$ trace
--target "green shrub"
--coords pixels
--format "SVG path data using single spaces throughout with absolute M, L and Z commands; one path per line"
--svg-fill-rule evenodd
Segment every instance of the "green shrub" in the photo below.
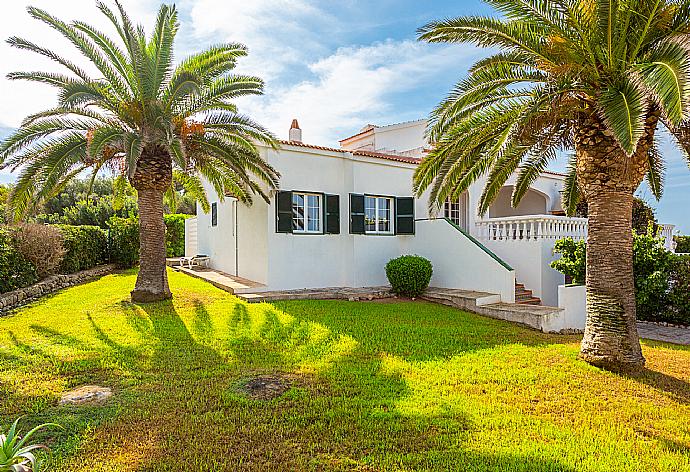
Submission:
M 556 241 L 554 248 L 554 254 L 561 254 L 561 258 L 552 262 L 551 267 L 570 278 L 572 283 L 581 285 L 585 283 L 586 264 L 586 244 L 584 240 L 576 241 L 571 238 L 567 238 Z
M 675 252 L 678 253 L 690 254 L 690 236 L 684 236 L 678 235 L 673 237 L 676 244 Z
M 668 295 L 668 303 L 671 309 L 665 313 L 665 319 L 659 320 L 675 323 L 690 325 L 690 256 L 680 256 L 674 255 L 671 260 L 670 265 L 670 279 Z
M 64 238 L 64 247 L 66 251 L 60 269 L 61 273 L 68 274 L 88 269 L 107 262 L 107 235 L 105 231 L 98 227 L 85 225 L 80 226 L 62 225 L 56 225 L 60 230 Z
M 405 255 L 389 261 L 386 266 L 386 274 L 394 292 L 403 296 L 416 297 L 420 295 L 428 286 L 432 276 L 433 270 L 432 265 L 430 261 L 422 257 L 414 255 Z
M 36 282 L 38 278 L 35 267 L 25 258 L 17 248 L 16 241 L 12 233 L 9 229 L 0 228 L 0 293 L 8 292 L 20 288 L 28 286 Z
M 121 268 L 130 268 L 135 266 L 139 260 L 139 229 L 138 218 L 126 218 L 112 217 L 108 220 L 109 234 L 109 247 L 110 261 Z
M 164 219 L 166 227 L 166 236 L 165 240 L 166 244 L 166 257 L 179 257 L 184 256 L 185 246 L 185 220 L 190 216 L 183 214 L 169 214 L 164 216 Z
M 690 324 L 690 257 L 676 255 L 665 248 L 663 238 L 655 236 L 650 229 L 646 234 L 635 234 L 633 246 L 633 268 L 635 280 L 635 293 L 638 319 L 643 320 Z M 554 252 L 561 253 L 561 259 L 552 262 L 551 267 L 571 277 L 575 283 L 584 283 L 586 271 L 586 247 L 584 241 L 576 242 L 570 239 L 556 241 Z
M 670 308 L 667 294 L 670 287 L 670 265 L 673 254 L 665 248 L 663 238 L 657 237 L 656 238 L 650 229 L 646 234 L 635 235 L 633 245 L 633 268 L 635 279 L 635 289 L 638 318 L 642 320 L 661 321 L 665 314 Z

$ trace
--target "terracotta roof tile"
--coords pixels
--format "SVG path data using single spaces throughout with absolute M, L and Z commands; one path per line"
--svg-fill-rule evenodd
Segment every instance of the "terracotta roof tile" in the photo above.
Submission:
M 332 152 L 349 152 L 354 155 L 377 158 L 399 162 L 413 164 L 419 164 L 422 159 L 413 157 L 369 151 L 355 151 L 339 148 L 334 148 L 316 145 L 307 144 L 300 142 L 283 140 L 279 143 L 286 145 L 294 146 L 327 151 Z M 542 173 L 563 177 L 567 174 L 547 170 Z
M 395 161 L 404 163 L 417 164 L 421 161 L 421 159 L 412 157 L 389 154 L 369 151 L 353 151 L 345 149 L 306 144 L 301 142 L 291 141 L 280 141 L 281 144 L 320 150 L 343 153 L 348 152 L 354 155 L 377 158 Z

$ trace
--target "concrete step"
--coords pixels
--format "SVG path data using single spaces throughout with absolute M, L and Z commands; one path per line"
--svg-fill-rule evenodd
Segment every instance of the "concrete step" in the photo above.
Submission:
M 553 321 L 562 314 L 562 308 L 520 303 L 501 303 L 499 295 L 450 289 L 430 288 L 420 297 L 426 300 L 469 311 L 493 318 L 499 319 L 521 324 L 545 332 L 554 332 L 550 327 L 558 324 Z M 481 303 L 488 300 L 494 300 L 489 303 Z

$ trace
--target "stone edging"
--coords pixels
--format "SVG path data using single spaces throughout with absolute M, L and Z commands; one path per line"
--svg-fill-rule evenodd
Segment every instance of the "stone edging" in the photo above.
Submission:
M 72 274 L 50 276 L 33 285 L 2 294 L 0 294 L 0 315 L 4 314 L 10 310 L 19 307 L 45 295 L 52 293 L 64 288 L 70 287 L 113 272 L 115 269 L 115 264 L 108 264 L 99 266 Z
M 690 329 L 690 325 L 676 324 L 668 322 L 660 322 L 641 320 L 637 320 L 637 323 L 641 323 L 654 326 L 670 327 L 675 328 L 686 329 Z

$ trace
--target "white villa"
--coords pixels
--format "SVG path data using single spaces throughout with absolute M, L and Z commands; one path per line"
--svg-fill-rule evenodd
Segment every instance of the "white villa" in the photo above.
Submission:
M 587 219 L 564 217 L 560 196 L 564 179 L 562 174 L 547 171 L 537 180 L 517 208 L 510 206 L 513 179 L 509 180 L 486 215 L 478 215 L 476 209 L 485 181 L 479 180 L 458 201 L 448 202 L 442 214 L 429 214 L 427 197 L 413 198 L 412 175 L 428 147 L 424 138 L 425 120 L 382 126 L 367 125 L 360 133 L 340 141 L 340 149 L 302 143 L 301 131 L 295 119 L 289 133 L 289 141 L 283 141 L 279 150 L 261 147 L 262 156 L 281 173 L 280 190 L 275 192 L 269 204 L 258 198 L 252 206 L 246 206 L 229 196 L 221 202 L 211 187 L 207 187 L 213 211 L 205 215 L 198 207 L 198 218 L 187 220 L 186 254 L 208 254 L 210 268 L 259 283 L 264 291 L 333 287 L 367 287 L 387 285 L 384 265 L 392 258 L 405 254 L 418 254 L 431 260 L 434 270 L 431 286 L 486 292 L 497 295 L 503 303 L 519 302 L 557 306 L 558 286 L 564 284 L 563 275 L 550 268 L 555 240 L 567 237 L 586 238 Z M 663 232 L 670 242 L 672 226 L 666 225 Z

